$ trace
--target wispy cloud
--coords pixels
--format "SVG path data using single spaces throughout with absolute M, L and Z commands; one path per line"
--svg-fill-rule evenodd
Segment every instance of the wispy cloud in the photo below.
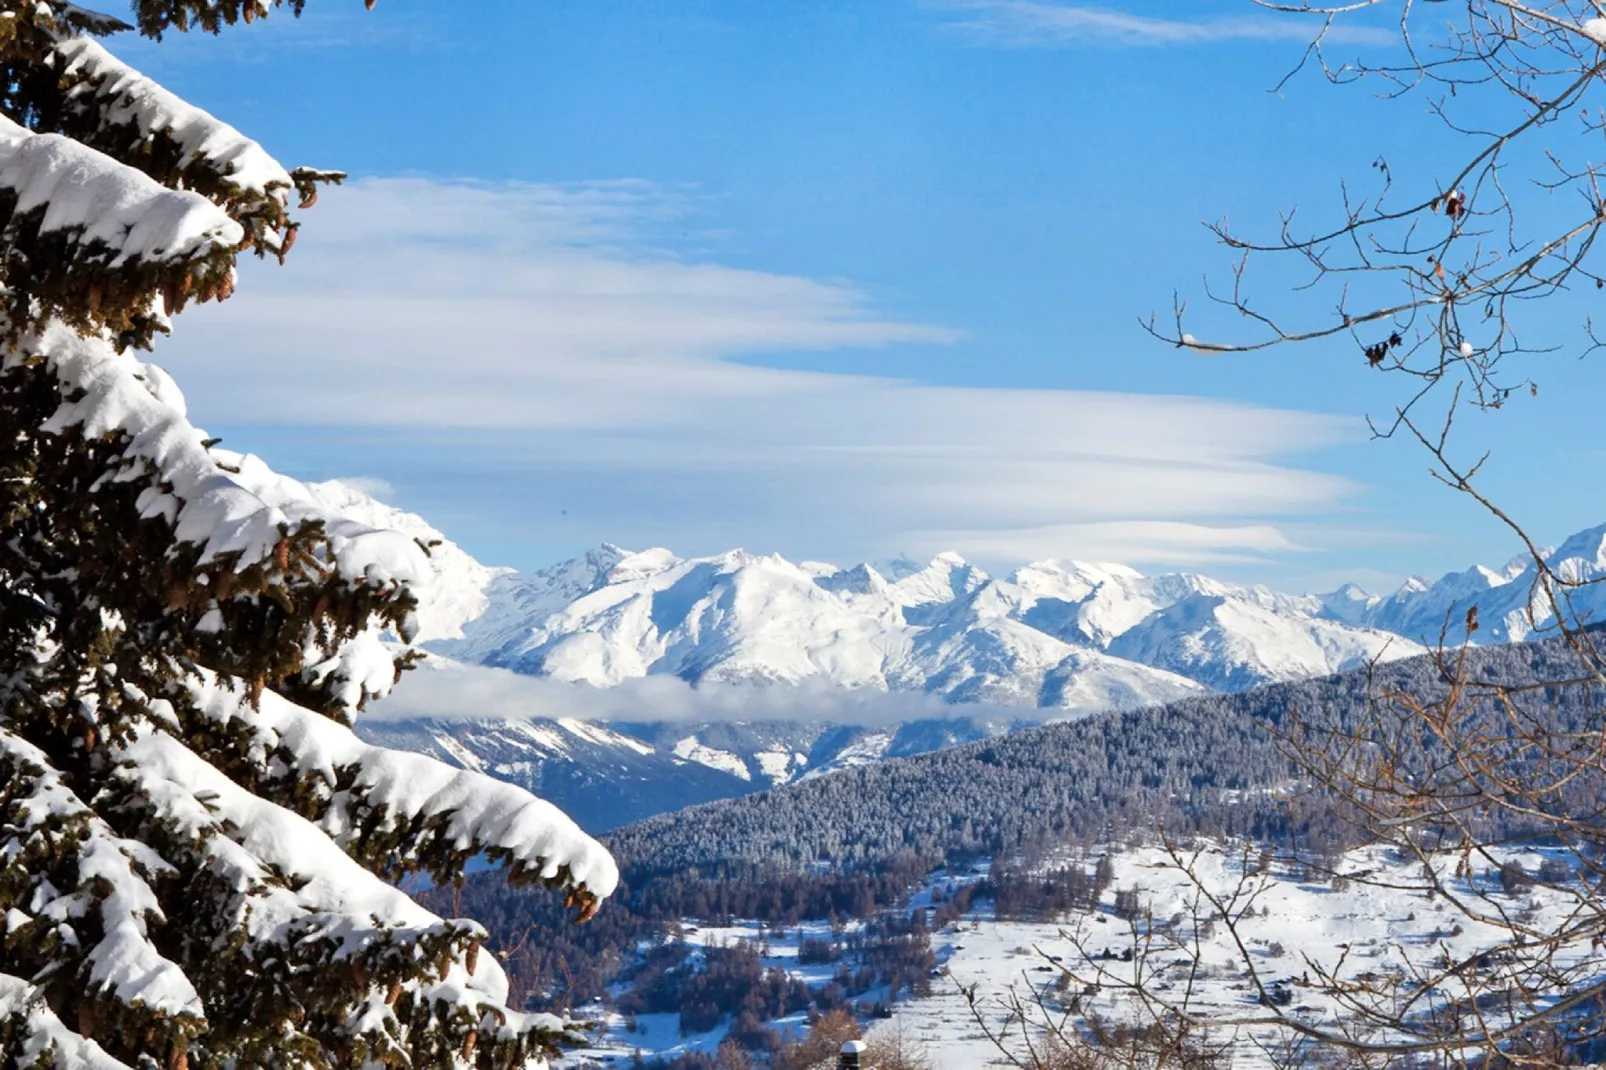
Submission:
M 652 245 L 658 226 L 684 210 L 677 195 L 637 181 L 572 185 L 439 183 L 420 179 L 370 180 L 326 192 L 287 269 L 252 272 L 240 296 L 223 308 L 199 308 L 161 353 L 184 366 L 188 383 L 228 387 L 225 404 L 234 419 L 275 422 L 489 428 L 650 428 L 683 422 L 688 404 L 736 404 L 794 392 L 820 378 L 742 367 L 723 360 L 741 354 L 953 341 L 959 331 L 879 315 L 864 295 L 845 286 L 673 257 Z M 207 345 L 225 344 L 239 355 L 221 381 L 201 356 Z M 251 380 L 249 392 L 234 389 L 235 375 Z
M 666 251 L 666 230 L 685 230 L 695 203 L 686 194 L 633 181 L 568 186 L 456 183 L 400 178 L 329 190 L 285 269 L 251 270 L 235 299 L 187 313 L 157 352 L 189 393 L 193 418 L 218 426 L 298 427 L 290 453 L 313 432 L 388 438 L 388 446 L 332 464 L 380 475 L 401 487 L 450 487 L 455 512 L 504 526 L 499 542 L 663 544 L 704 553 L 740 544 L 807 557 L 958 549 L 996 558 L 1091 556 L 1169 563 L 1286 552 L 1275 523 L 1323 516 L 1355 489 L 1345 480 L 1290 463 L 1291 456 L 1362 436 L 1356 423 L 1328 416 L 1210 399 L 1087 391 L 962 387 L 761 367 L 752 358 L 787 351 L 949 343 L 960 331 L 889 314 L 852 286 L 736 267 Z M 467 527 L 447 532 L 473 544 Z
M 1224 16 L 1184 19 L 1143 16 L 1101 6 L 1042 2 L 1038 0 L 934 0 L 933 7 L 953 14 L 948 26 L 981 44 L 1008 47 L 1056 46 L 1076 42 L 1096 42 L 1141 46 L 1200 44 L 1234 41 L 1311 41 L 1322 29 L 1322 20 L 1300 15 Z M 1381 29 L 1339 23 L 1327 28 L 1326 41 L 1349 43 L 1383 43 L 1391 36 Z
M 1159 562 L 1182 566 L 1255 562 L 1267 556 L 1298 551 L 1301 547 L 1275 526 L 1265 524 L 1217 526 L 1173 521 L 1152 520 L 1061 524 L 1005 530 L 953 530 L 915 533 L 909 537 L 919 546 L 964 546 L 971 555 L 1001 560 L 1028 560 L 1070 555 L 1083 560 L 1109 560 L 1127 564 Z

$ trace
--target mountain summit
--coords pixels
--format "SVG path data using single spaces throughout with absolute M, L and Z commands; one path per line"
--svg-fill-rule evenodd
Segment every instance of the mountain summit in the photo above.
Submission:
M 425 648 L 449 659 L 603 689 L 644 677 L 675 677 L 689 684 L 803 685 L 922 693 L 952 703 L 1079 713 L 1150 705 L 1202 690 L 1236 691 L 1418 654 L 1452 632 L 1474 604 L 1484 625 L 1479 641 L 1516 641 L 1553 631 L 1555 620 L 1531 589 L 1532 563 L 1518 558 L 1499 570 L 1477 566 L 1430 581 L 1414 577 L 1389 596 L 1374 596 L 1351 583 L 1325 594 L 1293 595 L 1189 573 L 1146 575 L 1125 565 L 1056 559 L 1034 562 L 998 578 L 948 551 L 923 564 L 907 560 L 845 567 L 738 550 L 685 559 L 662 547 L 635 552 L 607 543 L 581 556 L 529 574 L 482 565 L 421 518 L 382 504 L 349 485 L 333 481 L 309 488 L 321 504 L 373 525 L 398 529 L 429 546 L 438 579 L 419 615 Z M 1606 575 L 1606 524 L 1571 536 L 1547 556 L 1557 574 L 1585 579 Z M 1574 593 L 1574 610 L 1587 617 L 1606 609 L 1606 588 L 1590 586 Z

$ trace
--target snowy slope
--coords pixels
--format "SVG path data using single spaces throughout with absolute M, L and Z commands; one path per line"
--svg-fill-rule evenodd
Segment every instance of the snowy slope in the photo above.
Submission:
M 891 648 L 902 642 L 897 606 L 872 572 L 866 579 L 871 593 L 861 595 L 850 583 L 833 590 L 829 579 L 776 556 L 759 556 L 738 550 L 713 558 L 681 560 L 660 549 L 634 554 L 606 546 L 582 559 L 527 577 L 507 577 L 491 586 L 492 609 L 467 629 L 463 640 L 435 645 L 434 649 L 461 660 L 603 686 L 651 673 L 668 673 L 695 683 L 703 681 L 797 683 L 816 676 L 844 686 L 885 686 L 881 668 Z
M 1278 596 L 1260 597 L 1255 591 L 1191 595 L 1157 612 L 1116 638 L 1109 648 L 1114 655 L 1182 674 L 1214 690 L 1239 691 L 1263 682 L 1342 672 L 1381 659 L 1421 653 L 1420 646 L 1395 634 L 1288 611 Z
M 498 576 L 486 587 L 487 612 L 464 627 L 462 638 L 431 643 L 431 649 L 460 660 L 605 687 L 636 677 L 665 673 L 693 683 L 828 684 L 849 688 L 927 692 L 948 701 L 1084 712 L 1166 702 L 1203 688 L 1238 688 L 1341 670 L 1376 656 L 1407 656 L 1419 648 L 1371 629 L 1327 618 L 1324 600 L 1238 587 L 1191 575 L 1148 577 L 1122 566 L 1050 561 L 1027 566 L 1000 580 L 948 552 L 892 581 L 868 564 L 841 569 L 738 550 L 707 558 L 680 559 L 662 548 L 634 554 L 606 545 L 582 558 L 534 574 Z
M 713 768 L 698 759 L 646 743 L 615 727 L 568 719 L 531 718 L 464 721 L 360 721 L 356 730 L 361 737 L 375 744 L 420 753 L 518 785 L 563 808 L 586 830 L 594 834 L 649 816 L 708 801 L 738 796 L 769 785 L 732 775 L 728 768 Z
M 1530 557 L 1519 556 L 1499 570 L 1478 566 L 1446 574 L 1434 583 L 1415 576 L 1389 597 L 1367 599 L 1356 621 L 1433 644 L 1443 635 L 1452 644 L 1465 636 L 1464 624 L 1468 610 L 1477 607 L 1480 626 L 1474 638 L 1484 642 L 1521 641 L 1555 634 L 1556 620 L 1548 599 L 1534 590 L 1537 571 Z M 1577 585 L 1564 592 L 1568 611 L 1577 620 L 1596 623 L 1606 612 L 1606 543 L 1606 524 L 1577 533 L 1543 555 L 1551 571 Z M 1328 615 L 1337 617 L 1330 594 Z
M 436 582 L 419 610 L 419 642 L 460 637 L 464 623 L 481 617 L 489 607 L 485 589 L 499 576 L 511 573 L 511 569 L 484 566 L 420 517 L 384 504 L 352 485 L 337 480 L 304 485 L 310 497 L 321 506 L 377 529 L 399 531 L 427 547 Z
M 1105 982 L 1096 990 L 1067 986 L 1084 994 L 1079 1006 L 1112 1022 L 1147 1022 L 1135 1000 L 1121 990 L 1139 970 L 1149 970 L 1154 991 L 1176 994 L 1191 984 L 1190 1010 L 1204 1018 L 1246 1015 L 1259 1007 L 1239 947 L 1227 926 L 1215 924 L 1184 932 L 1177 944 L 1156 940 L 1156 953 L 1147 964 L 1131 962 L 1132 930 L 1114 914 L 1114 889 L 1134 889 L 1155 919 L 1195 917 L 1196 887 L 1162 849 L 1145 847 L 1112 855 L 1114 879 L 1097 910 L 1039 922 L 996 920 L 986 903 L 932 941 L 948 984 L 934 985 L 932 998 L 902 1002 L 896 1012 L 909 1038 L 945 1068 L 983 1066 L 1003 1061 L 980 1031 L 961 992 L 973 985 L 986 995 L 979 1008 L 994 1033 L 1010 1035 L 1009 1050 L 1024 1059 L 1021 1025 L 1010 1021 L 1006 997 L 1013 991 L 1033 1007 L 1038 996 L 1055 1017 L 1070 1007 L 1058 984 L 1061 963 L 1081 981 Z M 1329 1029 L 1350 1015 L 1335 990 L 1311 982 L 1313 962 L 1349 981 L 1364 976 L 1407 976 L 1435 951 L 1462 961 L 1509 938 L 1509 932 L 1471 920 L 1421 888 L 1420 868 L 1375 847 L 1354 850 L 1338 860 L 1337 871 L 1371 876 L 1335 886 L 1280 863 L 1264 876 L 1245 875 L 1243 847 L 1208 847 L 1190 859 L 1200 883 L 1223 902 L 1252 892 L 1258 913 L 1244 911 L 1237 930 L 1263 984 L 1287 991 L 1302 1021 Z M 1539 887 L 1514 896 L 1502 892 L 1492 867 L 1452 877 L 1459 858 L 1449 854 L 1434 858 L 1436 869 L 1463 901 L 1531 911 L 1536 929 L 1554 932 L 1577 902 L 1568 891 Z M 1289 1035 L 1261 1027 L 1221 1036 L 1231 1045 L 1229 1065 L 1270 1069 Z M 1533 874 L 1547 859 L 1566 862 L 1563 852 L 1533 844 L 1500 848 L 1499 856 Z M 1584 939 L 1559 954 L 1585 976 L 1600 973 L 1600 959 Z M 1468 989 L 1451 977 L 1437 992 L 1443 1002 L 1453 1002 Z M 1025 1031 L 1039 1038 L 1044 1018 L 1033 1014 Z
M 1108 1023 L 1141 1024 L 1150 1020 L 1127 988 L 1135 975 L 1145 977 L 1153 995 L 1183 1001 L 1201 1018 L 1264 1017 L 1243 956 L 1269 990 L 1285 992 L 1297 1020 L 1329 1031 L 1354 1017 L 1337 990 L 1322 984 L 1322 969 L 1352 983 L 1362 977 L 1418 977 L 1422 964 L 1443 954 L 1462 962 L 1500 944 L 1510 933 L 1468 918 L 1422 887 L 1421 863 L 1408 863 L 1378 847 L 1356 849 L 1339 858 L 1334 869 L 1357 878 L 1334 883 L 1281 859 L 1261 874 L 1245 867 L 1260 854 L 1255 846 L 1203 844 L 1188 859 L 1200 884 L 1221 902 L 1232 904 L 1241 948 L 1228 925 L 1192 921 L 1201 913 L 1196 887 L 1165 851 L 1151 845 L 1108 852 L 1113 879 L 1095 908 L 1037 921 L 998 919 L 990 899 L 978 898 L 967 913 L 931 933 L 936 965 L 926 997 L 903 990 L 886 1018 L 867 1022 L 869 1037 L 900 1035 L 905 1046 L 935 1070 L 1032 1063 L 1026 1044 L 1042 1045 L 1046 1021 L 1073 1028 L 1091 1011 Z M 699 918 L 683 918 L 682 938 L 696 947 L 749 941 L 762 954 L 762 966 L 817 989 L 834 980 L 836 965 L 803 962 L 802 940 L 838 941 L 849 971 L 858 965 L 853 938 L 870 918 L 851 917 L 830 922 L 816 918 L 780 928 L 745 919 L 714 926 Z M 605 1026 L 591 1049 L 561 1065 L 631 1067 L 638 1051 L 650 1059 L 714 1051 L 733 1026 L 729 1016 L 708 1033 L 681 1034 L 674 1014 L 641 1015 L 636 1021 L 596 1004 L 581 1010 Z M 1537 886 L 1514 895 L 1503 891 L 1494 867 L 1482 865 L 1456 876 L 1457 855 L 1434 857 L 1440 876 L 1464 902 L 1528 913 L 1534 927 L 1553 932 L 1577 905 L 1569 890 Z M 1210 1039 L 1227 1047 L 1221 1064 L 1259 1070 L 1289 1065 L 1289 1035 L 1263 1023 L 1237 1031 L 1219 1029 Z M 982 883 L 989 869 L 983 862 L 970 869 L 937 869 L 891 916 L 951 899 L 955 888 Z M 1152 956 L 1145 960 L 1130 953 L 1144 942 L 1114 911 L 1119 889 L 1134 890 L 1157 924 Z M 1534 874 L 1545 862 L 1569 862 L 1566 853 L 1553 847 L 1516 843 L 1497 850 L 1497 857 Z M 1601 959 L 1583 936 L 1557 956 L 1583 980 L 1601 975 Z M 1441 1005 L 1493 987 L 1487 972 L 1466 982 L 1446 975 L 1434 994 Z M 799 1013 L 767 1023 L 780 1033 L 801 1030 Z M 977 1014 L 1010 1054 L 1004 1057 L 977 1024 Z M 1091 871 L 1094 856 L 1058 858 Z M 886 998 L 885 987 L 861 996 L 863 1004 Z M 1011 997 L 1019 997 L 1028 1011 L 1023 1024 Z
M 902 757 L 984 738 L 1013 727 L 962 718 L 913 721 L 884 728 L 805 722 L 600 722 L 538 716 L 525 719 L 359 721 L 355 731 L 370 743 L 420 753 L 524 787 L 563 808 L 587 831 L 596 834 L 655 815 L 718 799 L 730 798 L 890 757 Z
M 907 656 L 892 664 L 887 683 L 938 693 L 950 702 L 1065 709 L 1083 712 L 1111 708 L 1127 709 L 1163 703 L 1202 690 L 1197 683 L 1173 673 L 1113 657 L 1093 647 L 1071 645 L 1020 620 L 1024 602 L 1021 591 L 1013 584 L 988 581 L 945 605 L 944 613 L 931 613 L 932 623 L 914 634 Z

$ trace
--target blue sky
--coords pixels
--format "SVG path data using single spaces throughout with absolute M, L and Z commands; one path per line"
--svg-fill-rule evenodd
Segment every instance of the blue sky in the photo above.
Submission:
M 1432 483 L 1419 447 L 1368 440 L 1360 417 L 1388 411 L 1403 385 L 1368 371 L 1349 341 L 1242 356 L 1204 356 L 1150 340 L 1137 321 L 1228 263 L 1198 221 L 1227 214 L 1243 227 L 1274 225 L 1279 208 L 1331 206 L 1340 180 L 1364 181 L 1376 156 L 1429 184 L 1455 146 L 1418 100 L 1389 103 L 1306 76 L 1267 92 L 1300 55 L 1302 26 L 1235 0 L 1113 0 L 1101 6 L 997 0 L 435 2 L 315 0 L 299 23 L 280 16 L 212 38 L 110 44 L 127 59 L 259 140 L 286 163 L 346 168 L 355 180 L 311 210 L 290 263 L 250 269 L 233 301 L 187 314 L 156 353 L 185 386 L 196 422 L 302 478 L 365 477 L 488 562 L 534 568 L 605 541 L 703 554 L 737 546 L 839 562 L 951 548 L 993 565 L 1049 556 L 1113 559 L 1312 588 L 1352 578 L 1382 590 L 1406 575 L 1509 557 L 1514 541 L 1473 507 Z M 1493 448 L 1489 490 L 1546 540 L 1601 521 L 1596 363 L 1536 357 L 1541 396 L 1464 426 L 1466 445 Z M 1336 51 L 1388 49 L 1386 34 L 1357 25 Z M 1269 302 L 1289 280 L 1273 270 L 1260 279 Z

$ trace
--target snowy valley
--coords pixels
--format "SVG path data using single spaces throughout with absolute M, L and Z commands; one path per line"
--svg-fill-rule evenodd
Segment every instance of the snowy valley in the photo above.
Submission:
M 1110 1021 L 1130 1020 L 1138 1004 L 1120 989 L 1122 977 L 1144 976 L 1160 994 L 1186 993 L 1193 1010 L 1218 1016 L 1265 1018 L 1268 1006 L 1310 1025 L 1351 1020 L 1338 981 L 1389 984 L 1414 962 L 1479 961 L 1511 933 L 1501 923 L 1540 928 L 1578 908 L 1578 869 L 1595 863 L 1553 844 L 1508 842 L 1491 857 L 1442 854 L 1433 889 L 1416 860 L 1392 847 L 1347 847 L 1355 831 L 1319 805 L 1292 816 L 1290 768 L 1266 729 L 1291 709 L 1323 710 L 1337 729 L 1366 718 L 1375 686 L 1431 696 L 1445 687 L 1429 657 L 1331 677 L 1194 697 L 1161 707 L 1026 728 L 1009 735 L 796 782 L 771 791 L 657 816 L 604 837 L 621 866 L 623 891 L 584 931 L 565 930 L 541 896 L 509 890 L 490 873 L 469 880 L 462 904 L 489 923 L 537 1007 L 576 1005 L 607 1025 L 594 1050 L 574 1056 L 570 1065 L 667 1065 L 687 1070 L 715 1066 L 715 1049 L 730 1042 L 755 1055 L 779 1050 L 818 1017 L 848 1010 L 876 1036 L 898 1035 L 947 1068 L 990 1065 L 997 1055 L 962 993 L 975 992 L 988 1029 L 1008 1025 L 1012 992 L 1051 1015 L 1095 1011 Z M 1474 673 L 1517 683 L 1554 678 L 1570 658 L 1563 642 L 1492 646 L 1475 654 Z M 1499 958 L 1434 982 L 1432 1008 L 1484 1007 L 1505 982 Z M 1266 1025 L 1217 1032 L 1216 1041 L 1240 1040 L 1244 1066 L 1278 1062 L 1254 1041 L 1275 1042 L 1284 1033 Z M 1556 966 L 1585 978 L 1599 967 L 1583 935 L 1557 950 Z M 1200 899 L 1175 859 L 1157 845 L 1162 830 L 1185 849 L 1181 858 L 1218 900 Z M 1565 725 L 1592 715 L 1582 692 L 1561 696 L 1555 709 Z M 517 935 L 537 927 L 554 932 L 537 955 Z
M 891 4 L 311 4 L 301 0 L 128 0 L 104 15 L 65 0 L 0 0 L 0 890 L 0 1070 L 1544 1070 L 1606 1065 L 1606 647 L 1606 523 L 1537 550 L 1514 520 L 1562 529 L 1591 521 L 1599 382 L 1562 383 L 1556 354 L 1606 348 L 1579 301 L 1606 287 L 1606 210 L 1588 146 L 1606 123 L 1606 0 L 1465 0 L 1465 20 L 1401 5 L 1397 44 L 1378 3 L 971 0 Z M 1468 496 L 1529 549 L 1503 566 L 1297 594 L 1245 579 L 1258 561 L 1286 576 L 1402 576 L 1425 546 L 1494 546 L 1443 501 Z M 1383 83 L 1369 109 L 1424 90 L 1451 140 L 1337 110 L 1292 117 L 1292 79 Z M 1132 325 L 1131 303 L 1168 275 L 1204 277 L 1204 295 Z M 1283 181 L 1321 173 L 1341 195 L 1294 220 Z M 235 108 L 312 166 L 290 166 L 202 105 Z M 1233 259 L 1213 267 L 1172 236 L 1202 218 Z M 1445 496 L 1419 493 L 1397 446 L 1425 446 Z M 389 502 L 393 478 L 411 499 L 458 506 L 450 527 Z M 571 560 L 479 561 L 485 547 Z M 182 81 L 191 103 L 127 60 Z

